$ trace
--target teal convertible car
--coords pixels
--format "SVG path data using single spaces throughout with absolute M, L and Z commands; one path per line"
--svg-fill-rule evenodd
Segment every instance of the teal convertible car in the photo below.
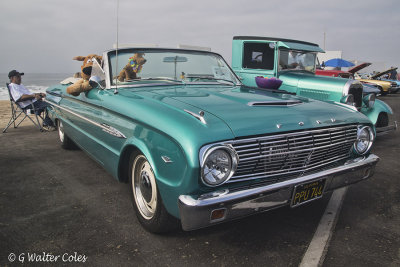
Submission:
M 94 60 L 90 81 L 93 89 L 77 96 L 67 95 L 66 90 L 67 85 L 56 85 L 48 89 L 47 101 L 52 105 L 50 115 L 57 125 L 61 144 L 65 149 L 76 144 L 101 165 L 118 180 L 129 184 L 132 194 L 132 203 L 139 221 L 148 230 L 154 232 L 164 232 L 177 225 L 178 218 L 184 230 L 193 230 L 287 205 L 295 207 L 320 198 L 328 191 L 361 181 L 372 176 L 378 157 L 369 153 L 375 137 L 375 129 L 370 120 L 359 112 L 344 105 L 328 103 L 296 96 L 285 91 L 264 89 L 244 86 L 219 54 L 203 51 L 176 49 L 146 48 L 127 48 L 106 51 L 100 64 Z M 135 72 L 134 79 L 121 78 L 121 69 L 129 70 Z M 139 54 L 146 59 L 140 68 L 135 68 L 136 63 L 131 61 Z

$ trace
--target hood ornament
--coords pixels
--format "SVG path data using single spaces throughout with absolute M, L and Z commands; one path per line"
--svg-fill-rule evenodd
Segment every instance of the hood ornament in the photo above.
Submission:
M 304 124 L 304 122 L 299 122 L 298 124 L 301 126 L 305 125 Z
M 206 120 L 204 118 L 204 111 L 200 111 L 199 114 L 197 114 L 191 111 L 184 109 L 185 112 L 191 115 L 201 122 L 201 123 L 206 124 L 207 124 Z

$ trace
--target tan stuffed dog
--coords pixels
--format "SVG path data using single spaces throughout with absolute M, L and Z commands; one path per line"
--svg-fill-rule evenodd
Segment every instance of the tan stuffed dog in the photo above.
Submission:
M 131 58 L 130 56 L 129 61 L 127 65 L 122 69 L 117 78 L 121 82 L 138 78 L 137 75 L 142 70 L 142 66 L 146 63 L 146 59 L 142 56 L 146 55 L 143 53 L 135 53 Z
M 101 65 L 102 57 L 95 54 L 91 54 L 85 57 L 81 56 L 74 57 L 73 60 L 82 61 L 83 61 L 83 63 L 81 67 L 81 77 L 82 79 L 67 87 L 67 93 L 71 94 L 72 95 L 77 96 L 82 92 L 88 91 L 92 89 L 92 88 L 89 83 L 89 77 L 90 79 L 93 64 L 93 60 L 97 60 L 97 62 Z

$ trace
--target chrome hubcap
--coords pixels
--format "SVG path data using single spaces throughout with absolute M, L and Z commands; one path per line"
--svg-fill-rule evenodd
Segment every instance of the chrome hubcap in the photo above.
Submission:
M 146 202 L 150 202 L 151 200 L 152 192 L 152 188 L 149 175 L 146 171 L 143 171 L 141 174 L 140 190 L 142 193 L 143 197 Z
M 62 123 L 59 119 L 58 121 L 58 128 L 59 138 L 61 142 L 64 142 L 64 132 Z
M 132 185 L 134 197 L 137 206 L 139 211 L 144 218 L 149 220 L 153 217 L 157 206 L 157 189 L 156 184 L 155 177 L 150 165 L 145 157 L 142 155 L 136 158 L 133 164 L 132 173 Z

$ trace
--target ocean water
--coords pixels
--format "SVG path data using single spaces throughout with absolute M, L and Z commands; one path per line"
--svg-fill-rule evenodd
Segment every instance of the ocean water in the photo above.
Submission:
M 22 84 L 34 93 L 45 92 L 48 87 L 59 83 L 63 80 L 67 78 L 72 76 L 71 74 L 59 73 L 26 73 L 22 77 Z M 9 96 L 6 87 L 6 83 L 9 82 L 8 73 L 0 73 L 0 100 L 8 100 Z

